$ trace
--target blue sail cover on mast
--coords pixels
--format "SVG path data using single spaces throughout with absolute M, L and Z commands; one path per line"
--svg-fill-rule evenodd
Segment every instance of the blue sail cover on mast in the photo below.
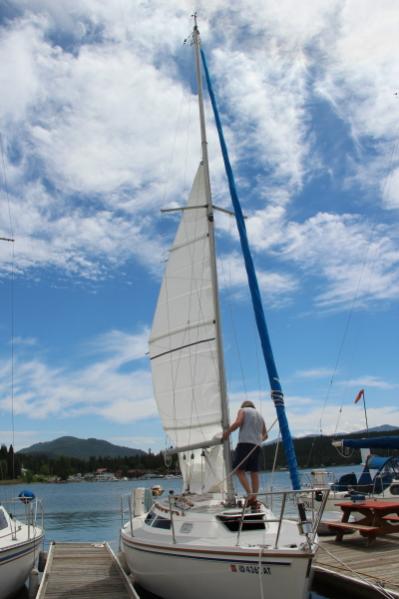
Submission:
M 284 406 L 284 397 L 275 362 L 264 313 L 259 287 L 247 236 L 244 218 L 237 193 L 234 179 L 215 98 L 204 53 L 201 48 L 201 55 L 210 98 L 214 114 L 226 172 L 228 180 L 231 198 L 234 209 L 249 285 L 255 316 L 271 389 L 271 395 L 275 405 L 291 480 L 292 486 L 294 490 L 301 488 L 299 478 L 297 461 Z

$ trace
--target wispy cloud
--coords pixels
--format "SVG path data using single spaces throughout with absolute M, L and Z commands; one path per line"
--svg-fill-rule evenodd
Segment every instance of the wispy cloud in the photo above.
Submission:
M 283 305 L 290 301 L 293 293 L 297 288 L 298 284 L 294 277 L 290 273 L 272 272 L 263 270 L 259 267 L 257 270 L 258 283 L 264 297 L 269 305 Z M 243 288 L 248 286 L 247 276 L 242 256 L 235 252 L 222 256 L 218 261 L 218 265 L 220 277 L 221 288 L 231 291 L 233 296 L 240 298 Z
M 87 365 L 72 371 L 66 367 L 56 368 L 39 359 L 23 361 L 16 356 L 15 368 L 14 409 L 16 415 L 24 415 L 34 420 L 41 420 L 49 417 L 66 418 L 74 418 L 80 415 L 96 414 L 114 422 L 131 422 L 157 415 L 152 393 L 151 377 L 148 368 L 140 364 L 147 346 L 147 331 L 132 335 L 112 330 L 108 335 L 101 336 L 96 340 L 99 350 L 95 358 Z M 11 408 L 9 376 L 8 368 L 1 371 L 0 390 L 1 395 L 0 406 L 4 413 L 9 413 Z
M 369 375 L 366 375 L 358 378 L 340 381 L 338 384 L 343 386 L 352 388 L 357 389 L 363 388 L 367 389 L 367 387 L 372 388 L 384 390 L 388 390 L 398 388 L 399 386 L 397 383 L 392 383 L 385 381 L 378 377 Z
M 156 436 L 140 436 L 134 435 L 132 436 L 113 436 L 108 439 L 111 442 L 117 445 L 119 445 L 136 448 L 141 448 L 146 451 L 151 448 L 152 449 L 160 447 L 160 438 Z
M 301 370 L 296 372 L 295 375 L 297 377 L 307 379 L 323 379 L 330 378 L 334 371 L 330 368 L 313 368 L 315 369 Z
M 281 246 L 283 256 L 295 262 L 307 273 L 319 278 L 319 292 L 315 294 L 315 303 L 322 308 L 332 307 L 345 309 L 353 303 L 364 305 L 366 301 L 391 300 L 398 296 L 399 288 L 399 248 L 396 244 L 396 233 L 388 226 L 371 227 L 362 219 L 348 215 L 338 215 L 319 213 L 303 223 L 288 223 L 286 236 Z

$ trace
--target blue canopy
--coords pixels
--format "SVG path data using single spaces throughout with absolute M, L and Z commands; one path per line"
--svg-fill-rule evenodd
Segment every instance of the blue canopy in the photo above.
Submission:
M 388 462 L 393 458 L 389 457 L 385 457 L 373 455 L 369 455 L 367 462 L 367 467 L 370 469 L 381 470 L 385 465 Z
M 395 449 L 399 449 L 399 436 L 386 436 L 382 437 L 367 438 L 353 439 L 342 439 L 342 447 L 361 448 L 367 448 L 374 449 L 378 448 L 382 449 L 386 448 Z

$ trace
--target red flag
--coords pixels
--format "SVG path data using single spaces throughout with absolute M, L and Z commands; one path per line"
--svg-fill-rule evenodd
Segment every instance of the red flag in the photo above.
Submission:
M 357 403 L 363 396 L 364 398 L 364 389 L 361 389 L 357 395 L 354 401 L 354 403 Z

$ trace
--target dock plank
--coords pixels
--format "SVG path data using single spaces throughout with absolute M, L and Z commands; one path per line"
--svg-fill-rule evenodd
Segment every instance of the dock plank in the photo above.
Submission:
M 399 536 L 395 535 L 384 537 L 378 537 L 371 546 L 366 546 L 362 537 L 355 535 L 343 543 L 336 543 L 333 537 L 320 539 L 319 549 L 313 566 L 315 577 L 320 580 L 327 577 L 343 581 L 354 588 L 366 585 L 373 585 L 382 586 L 394 596 L 399 598 L 399 570 L 397 565 L 399 561 Z
M 139 599 L 139 598 L 130 581 L 124 572 L 117 558 L 107 543 L 52 543 L 42 581 L 36 599 Z

